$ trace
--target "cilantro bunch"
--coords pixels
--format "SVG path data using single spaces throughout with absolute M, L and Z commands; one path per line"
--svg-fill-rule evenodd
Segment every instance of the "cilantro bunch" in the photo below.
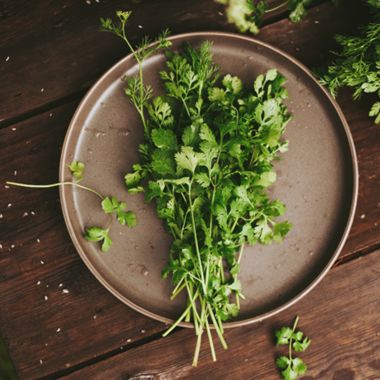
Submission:
M 340 35 L 336 36 L 336 40 L 341 48 L 340 52 L 335 53 L 336 59 L 327 67 L 327 73 L 321 76 L 320 82 L 327 87 L 335 98 L 339 89 L 346 86 L 354 88 L 353 98 L 356 99 L 360 97 L 364 94 L 374 94 L 376 99 L 369 112 L 369 116 L 375 117 L 375 123 L 380 124 L 380 0 L 368 0 L 367 3 L 371 7 L 373 14 L 373 21 L 364 26 L 359 29 L 360 33 L 358 36 L 346 36 Z
M 291 227 L 287 221 L 278 222 L 277 218 L 285 213 L 285 206 L 281 201 L 269 199 L 266 189 L 277 180 L 272 162 L 289 146 L 282 138 L 290 116 L 283 102 L 287 97 L 283 76 L 273 69 L 258 76 L 254 82 L 245 87 L 238 77 L 228 74 L 222 77 L 219 68 L 212 62 L 211 43 L 206 41 L 197 49 L 188 45 L 179 52 L 167 51 L 166 70 L 159 73 L 166 91 L 163 95 L 154 97 L 150 88 L 144 84 L 142 75 L 127 80 L 126 93 L 140 115 L 144 131 L 144 142 L 139 146 L 140 162 L 133 165 L 133 171 L 125 176 L 125 183 L 131 193 L 145 192 L 146 202 L 155 202 L 158 216 L 162 218 L 173 239 L 167 264 L 162 273 L 164 278 L 171 277 L 173 285 L 172 300 L 184 291 L 188 302 L 182 314 L 164 335 L 168 334 L 182 321 L 192 321 L 197 338 L 193 364 L 197 365 L 203 335 L 207 334 L 213 359 L 217 360 L 211 330 L 213 326 L 223 347 L 227 348 L 223 333 L 223 322 L 238 315 L 241 299 L 244 299 L 239 278 L 240 264 L 245 244 L 268 243 L 282 240 Z M 117 12 L 122 23 L 118 24 L 103 20 L 103 27 L 119 35 L 126 36 L 118 27 L 124 28 L 125 13 Z M 141 69 L 144 50 L 131 48 Z M 164 39 L 160 39 L 151 49 L 170 45 Z

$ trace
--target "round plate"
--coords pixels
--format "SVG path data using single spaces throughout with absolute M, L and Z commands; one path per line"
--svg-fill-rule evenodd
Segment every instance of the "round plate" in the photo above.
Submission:
M 237 75 L 249 86 L 256 76 L 271 68 L 277 68 L 287 79 L 286 87 L 289 93 L 288 106 L 294 118 L 287 126 L 286 137 L 289 141 L 289 149 L 275 165 L 279 179 L 270 190 L 272 197 L 281 199 L 287 206 L 286 217 L 294 226 L 282 244 L 256 245 L 245 249 L 240 277 L 246 301 L 241 302 L 241 312 L 236 319 L 225 324 L 228 328 L 261 320 L 288 307 L 310 291 L 323 277 L 336 259 L 346 239 L 352 222 L 357 196 L 357 163 L 353 143 L 346 121 L 337 105 L 303 65 L 279 50 L 254 39 L 228 33 L 201 32 L 172 36 L 173 49 L 180 49 L 185 42 L 197 47 L 203 40 L 212 40 L 214 61 L 220 65 L 222 73 Z M 161 271 L 167 261 L 170 238 L 156 214 L 154 204 L 144 204 L 143 195 L 128 195 L 122 178 L 138 160 L 138 145 L 142 140 L 142 128 L 135 111 L 123 91 L 125 83 L 121 78 L 137 74 L 137 65 L 130 54 L 114 66 L 92 87 L 78 108 L 70 124 L 64 144 L 60 165 L 60 181 L 70 180 L 71 176 L 66 166 L 75 159 L 86 164 L 84 184 L 106 195 L 114 195 L 119 199 L 126 200 L 129 208 L 136 212 L 139 226 L 131 229 L 114 222 L 111 231 L 113 245 L 107 253 L 103 253 L 96 244 L 86 242 L 82 235 L 86 227 L 96 225 L 107 226 L 108 220 L 101 210 L 98 198 L 85 191 L 66 186 L 61 188 L 60 193 L 64 217 L 73 242 L 83 260 L 98 280 L 113 294 L 126 304 L 143 314 L 164 322 L 169 322 L 178 317 L 183 309 L 183 300 L 170 301 L 171 283 L 161 278 Z M 162 90 L 159 74 L 165 63 L 164 54 L 157 54 L 144 62 L 144 77 L 158 95 Z M 180 326 L 191 327 L 187 322 Z

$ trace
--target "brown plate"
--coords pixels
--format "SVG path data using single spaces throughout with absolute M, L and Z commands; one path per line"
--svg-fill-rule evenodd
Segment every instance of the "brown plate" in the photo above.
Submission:
M 283 52 L 260 41 L 234 34 L 206 32 L 177 35 L 171 38 L 174 49 L 179 49 L 186 41 L 195 46 L 207 39 L 213 41 L 214 61 L 219 64 L 223 73 L 232 73 L 242 78 L 250 86 L 256 76 L 270 68 L 277 68 L 287 79 L 287 87 L 290 97 L 288 104 L 294 118 L 288 125 L 286 136 L 289 141 L 289 149 L 276 164 L 278 180 L 271 190 L 273 197 L 279 197 L 287 206 L 286 218 L 293 224 L 293 228 L 283 243 L 246 248 L 242 263 L 241 280 L 246 301 L 242 302 L 240 315 L 233 321 L 226 323 L 226 327 L 238 326 L 264 319 L 288 307 L 305 295 L 322 279 L 337 257 L 347 237 L 356 205 L 358 186 L 357 160 L 349 129 L 340 109 L 304 66 Z M 82 234 L 86 226 L 98 225 L 105 226 L 108 220 L 101 210 L 98 199 L 87 192 L 63 186 L 60 193 L 64 217 L 73 242 L 83 260 L 98 280 L 113 294 L 126 304 L 144 314 L 164 322 L 170 322 L 178 316 L 182 309 L 181 300 L 169 301 L 171 286 L 170 281 L 161 279 L 160 273 L 167 260 L 170 239 L 156 215 L 154 205 L 144 203 L 142 195 L 128 195 L 123 182 L 123 176 L 138 159 L 137 147 L 142 138 L 142 129 L 134 109 L 124 94 L 122 77 L 136 74 L 137 66 L 130 54 L 104 74 L 84 98 L 71 121 L 64 144 L 60 166 L 60 181 L 71 179 L 67 166 L 73 159 L 83 161 L 86 165 L 84 184 L 127 201 L 129 208 L 137 212 L 138 226 L 132 230 L 113 222 L 111 234 L 114 243 L 109 252 L 103 253 L 96 245 L 85 241 Z M 164 67 L 165 57 L 159 53 L 144 63 L 144 76 L 158 94 L 161 88 L 158 72 Z M 192 327 L 187 322 L 181 326 Z

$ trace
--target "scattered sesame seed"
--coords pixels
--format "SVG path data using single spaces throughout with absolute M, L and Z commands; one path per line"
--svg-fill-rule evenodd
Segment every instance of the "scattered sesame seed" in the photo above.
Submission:
M 38 237 L 36 240 L 37 243 L 40 243 L 40 239 Z
M 317 20 L 314 21 L 315 24 L 319 24 L 319 21 Z
M 4 245 L 0 244 L 0 249 L 3 249 L 3 246 Z
M 56 332 L 58 333 L 61 332 L 61 328 L 57 328 Z
M 44 92 L 44 88 L 40 88 L 42 89 L 39 91 Z
M 133 340 L 129 338 L 130 339 L 127 339 L 128 344 L 129 343 Z
M 59 288 L 63 287 L 63 284 L 61 282 L 59 285 Z
M 145 276 L 147 276 L 149 273 L 146 269 L 143 274 Z
M 96 318 L 97 320 L 97 315 L 96 314 L 94 315 L 93 316 L 94 321 Z
M 15 245 L 13 243 L 11 246 L 11 249 L 14 249 L 15 247 Z
M 120 346 L 120 350 L 123 350 L 124 348 L 124 346 Z
M 39 362 L 42 366 L 43 362 L 40 358 Z
M 10 129 L 13 131 L 16 131 L 17 129 L 18 128 L 14 127 Z
M 44 298 L 45 302 L 46 301 L 48 300 L 48 296 L 45 295 Z
M 0 219 L 2 219 L 3 218 L 3 214 L 0 214 Z
M 53 115 L 53 113 L 51 113 L 50 112 L 49 117 L 52 117 Z
M 96 3 L 99 3 L 101 1 L 99 0 L 95 0 Z
M 378 225 L 377 221 L 376 223 L 375 221 L 374 226 L 377 227 Z
M 86 0 L 86 3 L 89 5 L 91 5 L 91 1 L 90 0 Z
M 44 265 L 46 263 L 42 260 L 40 260 L 41 265 Z
M 219 11 L 218 14 L 221 16 L 225 15 L 222 13 L 224 12 Z
M 300 48 L 299 47 L 295 47 L 296 52 L 297 51 L 300 51 Z
M 38 280 L 36 284 L 38 285 L 42 284 L 41 283 L 40 279 L 39 282 Z
M 45 347 L 49 346 L 48 345 L 48 343 L 45 343 Z
M 49 284 L 48 285 L 47 283 L 46 288 L 49 288 Z
M 62 293 L 67 294 L 69 293 L 69 290 L 68 289 L 64 289 L 63 288 Z
M 139 24 L 138 27 L 140 29 L 144 28 L 143 27 L 143 26 Z
M 11 187 L 9 185 L 5 185 L 4 187 L 5 189 L 9 189 Z
M 10 208 L 12 205 L 12 203 L 8 203 L 7 207 Z
M 23 218 L 24 217 L 28 216 L 28 212 L 24 212 L 23 214 Z
M 36 212 L 32 211 L 29 213 L 34 216 L 36 214 L 34 213 Z
M 70 363 L 66 363 L 65 366 L 67 368 L 68 368 L 72 365 Z
M 366 216 L 367 215 L 363 214 L 359 217 L 362 219 L 364 219 Z
M 10 57 L 8 55 L 5 60 L 7 63 L 10 59 Z
M 141 331 L 142 335 L 143 334 L 146 332 L 143 328 Z
M 14 176 L 18 175 L 17 174 L 17 170 L 14 170 Z

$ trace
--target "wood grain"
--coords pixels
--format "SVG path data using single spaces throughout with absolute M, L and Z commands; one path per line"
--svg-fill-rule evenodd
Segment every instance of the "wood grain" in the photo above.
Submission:
M 140 339 L 144 339 L 164 329 L 163 325 L 140 315 L 119 302 L 98 283 L 81 261 L 72 244 L 65 227 L 60 208 L 58 190 L 30 190 L 4 187 L 4 179 L 21 180 L 33 183 L 51 183 L 57 180 L 60 149 L 67 126 L 76 104 L 70 104 L 46 114 L 41 115 L 16 126 L 14 132 L 10 127 L 0 131 L 0 155 L 2 184 L 0 190 L 1 235 L 0 264 L 0 318 L 1 334 L 6 341 L 20 377 L 30 379 L 64 369 L 121 347 L 133 344 Z M 63 289 L 67 289 L 70 293 L 63 293 Z
M 124 43 L 114 36 L 99 32 L 99 17 L 112 16 L 116 9 L 132 9 L 134 13 L 127 33 L 136 41 L 146 34 L 153 36 L 160 32 L 163 27 L 169 27 L 173 33 L 178 33 L 202 30 L 215 30 L 236 31 L 233 27 L 226 23 L 223 7 L 212 0 L 198 0 L 188 1 L 166 0 L 164 7 L 162 2 L 153 0 L 136 1 L 114 0 L 90 1 L 90 5 L 84 1 L 68 0 L 63 3 L 57 2 L 18 0 L 5 0 L 1 2 L 3 8 L 0 20 L 0 75 L 2 82 L 0 89 L 0 125 L 6 125 L 57 103 L 60 98 L 83 93 L 94 81 L 114 63 L 128 53 Z M 306 63 L 317 65 L 333 45 L 333 35 L 338 32 L 352 31 L 364 16 L 360 2 L 350 0 L 338 11 L 329 2 L 311 10 L 307 19 L 300 24 L 292 24 L 286 19 L 276 23 L 275 27 L 268 26 L 263 28 L 258 38 L 275 45 L 296 56 Z
M 84 266 L 71 243 L 61 215 L 57 190 L 45 191 L 5 188 L 3 181 L 8 179 L 39 183 L 53 182 L 57 179 L 60 150 L 67 126 L 78 102 L 76 101 L 0 130 L 0 231 L 0 334 L 4 336 L 21 378 L 30 379 L 49 375 L 101 359 L 157 336 L 164 326 L 139 315 L 121 304 L 98 283 Z M 0 57 L 10 55 L 9 61 L 0 63 L 0 74 L 4 81 L 0 91 L 0 119 L 7 121 L 39 107 L 51 107 L 51 103 L 87 87 L 107 68 L 125 53 L 125 48 L 114 37 L 96 33 L 98 15 L 109 15 L 117 6 L 136 7 L 136 20 L 147 20 L 142 31 L 157 32 L 168 20 L 174 32 L 202 29 L 228 29 L 222 16 L 218 15 L 219 6 L 205 1 L 179 2 L 168 0 L 171 6 L 170 15 L 158 10 L 159 2 L 145 1 L 143 7 L 133 3 L 103 1 L 89 5 L 78 1 L 66 1 L 67 8 L 56 2 L 19 2 L 3 1 L 0 6 Z M 368 105 L 366 101 L 353 103 L 349 93 L 345 93 L 339 100 L 350 124 L 358 151 L 360 170 L 360 189 L 358 211 L 350 237 L 341 257 L 350 257 L 358 252 L 371 249 L 380 243 L 380 206 L 379 202 L 380 168 L 380 128 L 374 126 L 367 116 Z M 294 26 L 285 19 L 263 28 L 259 38 L 272 43 L 293 54 L 309 65 L 321 60 L 332 43 L 332 33 L 351 29 L 362 16 L 352 12 L 343 12 L 339 18 L 328 3 L 311 10 L 309 20 Z M 188 365 L 192 345 L 187 343 L 182 361 Z M 157 12 L 157 20 L 143 14 L 146 5 Z M 130 28 L 136 38 L 140 32 L 135 22 Z M 271 368 L 270 361 L 266 360 L 254 366 Z M 249 368 L 243 354 L 236 362 Z M 254 338 L 263 343 L 269 338 L 264 336 Z M 309 317 L 320 315 L 318 307 Z M 166 349 L 165 341 L 156 343 Z M 69 294 L 63 294 L 61 289 L 69 289 Z M 176 367 L 174 355 L 171 366 Z M 180 341 L 175 348 L 180 352 Z M 322 354 L 317 358 L 328 360 Z M 180 332 L 180 337 L 190 333 Z
M 205 343 L 201 353 L 200 364 L 196 369 L 191 367 L 192 352 L 195 342 L 192 330 L 182 330 L 170 336 L 115 356 L 109 359 L 64 377 L 65 380 L 106 379 L 120 380 L 133 379 L 245 379 L 270 380 L 279 378 L 273 362 L 274 356 L 287 351 L 275 348 L 273 341 L 273 330 L 279 326 L 291 324 L 295 314 L 300 315 L 300 327 L 304 333 L 312 339 L 312 344 L 306 353 L 300 354 L 310 368 L 305 379 L 343 380 L 356 379 L 374 380 L 379 378 L 380 343 L 378 338 L 380 325 L 379 320 L 380 300 L 379 296 L 380 282 L 380 250 L 358 260 L 341 266 L 330 272 L 320 285 L 295 306 L 276 317 L 257 325 L 229 330 L 224 334 L 231 349 L 227 351 L 217 350 L 218 361 L 213 364 Z

